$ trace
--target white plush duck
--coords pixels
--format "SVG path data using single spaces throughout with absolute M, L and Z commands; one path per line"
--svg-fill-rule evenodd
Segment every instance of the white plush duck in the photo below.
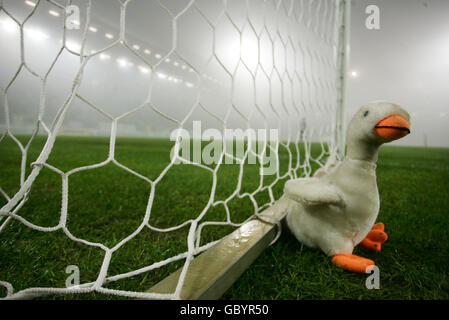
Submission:
M 287 181 L 284 190 L 287 197 L 294 200 L 291 208 L 286 217 L 287 225 L 298 240 L 310 247 L 318 247 L 331 257 L 332 263 L 345 269 L 354 272 L 365 273 L 368 266 L 375 265 L 373 261 L 352 254 L 354 247 L 359 244 L 368 249 L 379 252 L 387 236 L 382 223 L 374 224 L 378 215 L 380 204 L 376 178 L 376 164 L 378 156 L 378 148 L 384 143 L 398 139 L 410 133 L 409 114 L 398 105 L 387 102 L 373 102 L 364 106 L 355 114 L 348 127 L 347 134 L 347 152 L 343 161 L 327 172 L 322 172 L 311 178 L 298 179 Z

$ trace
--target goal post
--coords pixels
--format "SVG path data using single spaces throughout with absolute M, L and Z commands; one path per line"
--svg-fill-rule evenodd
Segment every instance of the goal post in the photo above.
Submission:
M 346 88 L 347 66 L 349 62 L 350 48 L 350 34 L 351 4 L 349 0 L 344 0 L 342 4 L 341 22 L 339 30 L 339 54 L 337 64 L 339 67 L 339 80 L 340 86 L 338 92 L 336 126 L 336 142 L 340 159 L 344 158 L 345 152 L 346 141 L 345 128 L 345 112 L 346 92 Z
M 33 298 L 51 294 L 98 294 L 148 299 L 218 299 L 269 244 L 277 240 L 281 220 L 289 206 L 289 200 L 283 197 L 283 185 L 288 179 L 311 176 L 318 169 L 340 161 L 344 153 L 344 118 L 346 63 L 348 57 L 350 0 L 344 0 L 206 0 L 107 0 L 50 0 L 0 1 L 0 29 L 2 50 L 0 133 L 0 244 L 6 263 L 0 264 L 0 296 L 9 299 Z M 35 277 L 39 266 L 41 276 Z

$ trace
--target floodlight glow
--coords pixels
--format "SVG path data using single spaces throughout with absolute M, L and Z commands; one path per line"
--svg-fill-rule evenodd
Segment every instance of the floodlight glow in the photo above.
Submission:
M 138 50 L 140 49 L 140 46 L 136 44 L 135 43 L 132 47 L 133 49 Z
M 145 67 L 141 66 L 139 66 L 139 69 L 142 73 L 147 74 L 149 73 L 149 69 Z
M 188 82 L 185 83 L 185 84 L 188 88 L 192 88 L 194 85 L 192 83 Z
M 107 54 L 103 53 L 101 53 L 99 57 L 100 57 L 101 60 L 107 60 L 111 58 L 111 56 Z
M 53 10 L 49 10 L 49 14 L 53 16 L 58 17 L 60 16 L 59 12 Z
M 4 19 L 6 20 L 1 20 L 1 25 L 4 30 L 9 33 L 12 33 L 18 30 L 18 25 L 13 21 L 9 19 Z
M 176 61 L 172 64 L 176 67 L 180 66 L 178 65 L 180 64 Z
M 79 52 L 81 49 L 81 45 L 75 42 L 71 41 L 66 41 L 66 48 L 72 51 Z
M 161 55 L 157 53 L 156 52 L 155 57 L 158 59 L 162 58 L 161 57 Z
M 124 59 L 117 59 L 117 61 L 120 67 L 126 67 L 128 64 L 128 62 Z
M 89 31 L 96 33 L 98 30 L 96 27 L 92 26 L 90 26 L 89 29 Z
M 147 49 L 145 49 L 144 52 L 145 54 L 150 55 L 151 54 L 151 50 Z
M 79 20 L 72 20 L 71 22 L 73 25 L 80 26 L 80 24 Z
M 159 72 L 158 71 L 157 76 L 161 79 L 166 79 L 167 77 L 167 75 L 163 73 Z
M 166 58 L 165 61 L 167 63 L 169 63 L 171 60 L 168 58 Z
M 25 3 L 26 4 L 29 6 L 34 7 L 36 6 L 36 3 L 32 1 L 26 0 Z
M 184 71 L 187 67 L 186 65 L 182 65 L 181 67 Z
M 49 36 L 43 32 L 37 29 L 31 28 L 26 28 L 25 31 L 26 35 L 37 41 L 41 41 L 45 40 L 49 38 Z
M 112 34 L 108 33 L 107 34 L 106 32 L 105 37 L 109 39 L 113 39 L 114 37 Z
M 351 71 L 351 73 L 350 73 L 353 78 L 354 76 L 354 78 L 358 76 L 358 75 L 357 71 Z

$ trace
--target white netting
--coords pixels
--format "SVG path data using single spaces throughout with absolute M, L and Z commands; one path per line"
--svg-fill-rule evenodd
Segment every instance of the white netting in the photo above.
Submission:
M 206 226 L 238 226 L 274 203 L 280 197 L 275 191 L 287 179 L 311 175 L 314 168 L 324 166 L 327 160 L 337 158 L 336 130 L 340 81 L 341 27 L 343 23 L 343 4 L 340 0 L 214 1 L 147 0 L 85 1 L 15 1 L 0 1 L 0 27 L 2 51 L 1 92 L 2 110 L 0 148 L 3 169 L 0 184 L 0 237 L 12 223 L 44 233 L 63 232 L 67 238 L 83 245 L 97 248 L 104 253 L 96 280 L 73 287 L 28 287 L 22 283 L 17 291 L 13 280 L 4 278 L 3 271 L 15 267 L 8 264 L 8 249 L 2 249 L 0 280 L 8 298 L 22 298 L 54 293 L 83 293 L 94 292 L 132 297 L 170 299 L 179 298 L 186 272 L 193 257 L 215 244 L 217 240 L 202 244 L 201 235 Z M 95 173 L 111 165 L 145 184 L 146 201 L 137 228 L 111 245 L 84 239 L 71 233 L 67 220 L 79 213 L 69 203 L 77 194 L 70 183 L 85 171 Z M 241 158 L 224 146 L 213 166 L 180 155 L 181 138 L 176 139 L 173 157 L 152 176 L 141 171 L 125 160 L 132 157 L 133 149 L 126 150 L 123 162 L 117 158 L 117 138 L 123 135 L 145 137 L 166 137 L 176 128 L 194 132 L 193 121 L 201 121 L 204 128 L 231 129 L 278 129 L 278 138 L 266 139 L 258 150 L 253 150 L 255 141 L 249 141 Z M 161 227 L 151 223 L 152 216 L 162 212 L 153 212 L 158 197 L 168 197 L 173 190 L 166 188 L 159 194 L 161 181 L 180 165 L 192 166 L 210 175 L 206 204 L 185 221 L 176 221 L 170 226 Z M 187 229 L 187 250 L 165 259 L 110 276 L 112 256 L 146 229 L 156 233 L 170 233 Z M 88 160 L 88 164 L 69 168 L 50 161 L 57 137 L 70 134 L 78 136 L 108 136 L 107 156 L 101 161 Z M 21 214 L 40 174 L 44 169 L 61 178 L 58 223 L 52 227 L 36 224 L 33 216 Z M 185 260 L 176 291 L 170 294 L 159 294 L 107 288 L 106 284 L 150 272 L 174 262 Z M 255 190 L 243 191 L 242 186 L 250 155 L 257 158 L 257 167 L 262 170 L 269 153 L 277 169 L 272 176 L 258 175 Z M 224 199 L 217 199 L 216 190 L 220 184 L 219 172 L 228 165 L 225 159 L 232 159 L 237 165 L 237 181 Z M 233 217 L 236 207 L 229 204 L 236 199 L 247 199 L 253 211 L 238 222 Z M 226 214 L 222 221 L 208 220 L 209 211 L 220 206 Z M 43 135 L 43 141 L 38 154 L 30 154 L 33 144 Z M 19 158 L 16 171 L 8 169 L 13 157 Z M 65 9 L 79 8 L 79 21 Z M 2 237 L 3 248 L 15 247 Z M 18 186 L 8 179 L 18 173 Z M 263 192 L 267 196 L 263 202 L 258 198 Z M 5 154 L 11 144 L 15 151 Z

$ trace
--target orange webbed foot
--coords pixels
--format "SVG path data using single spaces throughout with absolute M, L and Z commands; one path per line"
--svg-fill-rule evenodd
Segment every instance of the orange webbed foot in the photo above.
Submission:
M 380 252 L 382 243 L 383 243 L 388 239 L 388 235 L 384 232 L 384 224 L 382 223 L 378 223 L 373 226 L 371 230 L 363 240 L 361 241 L 360 246 L 361 246 L 366 249 L 371 251 Z
M 375 265 L 374 261 L 355 255 L 337 254 L 332 256 L 331 260 L 334 265 L 341 267 L 348 271 L 359 273 L 366 273 L 366 269 L 370 266 Z

